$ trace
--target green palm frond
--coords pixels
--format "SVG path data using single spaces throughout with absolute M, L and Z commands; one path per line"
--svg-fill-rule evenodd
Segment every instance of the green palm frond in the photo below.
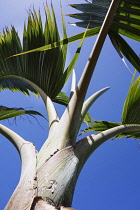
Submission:
M 106 121 L 89 121 L 90 125 L 89 127 L 83 130 L 82 130 L 81 134 L 85 134 L 91 132 L 101 132 L 114 127 L 121 125 L 121 123 L 117 123 Z
M 22 44 L 19 37 L 14 27 L 12 26 L 11 30 L 5 29 L 1 35 L 0 33 L 0 90 L 8 88 L 12 90 L 12 91 L 19 90 L 29 95 L 29 90 L 36 94 L 38 93 L 28 84 L 27 84 L 19 79 L 24 78 L 29 81 L 35 84 L 40 88 L 53 100 L 58 102 L 62 99 L 63 103 L 67 100 L 62 98 L 62 93 L 61 98 L 57 99 L 56 98 L 61 91 L 69 76 L 73 69 L 79 54 L 79 52 L 75 54 L 69 66 L 65 70 L 67 50 L 67 44 L 58 47 L 47 51 L 41 51 L 33 53 L 10 58 L 7 58 L 15 54 L 23 53 L 24 51 L 28 51 L 42 46 L 51 44 L 55 42 L 60 42 L 60 37 L 59 32 L 53 8 L 51 5 L 51 12 L 47 5 L 46 8 L 46 18 L 45 25 L 43 28 L 40 12 L 37 14 L 34 10 L 28 14 L 28 24 L 24 24 L 23 39 Z M 67 39 L 66 30 L 63 14 L 62 16 L 63 39 Z
M 132 39 L 140 42 L 140 3 L 139 1 L 131 0 L 122 0 L 118 8 L 113 20 L 109 33 L 111 37 L 113 37 L 114 40 L 120 50 L 123 54 L 136 69 L 140 72 L 140 60 L 139 58 L 133 50 L 119 34 Z M 95 0 L 91 1 L 86 1 L 89 3 L 81 4 L 70 4 L 70 6 L 80 11 L 81 11 L 81 13 L 71 14 L 68 15 L 81 21 L 74 23 L 76 25 L 80 27 L 84 27 L 85 28 L 89 23 L 89 28 L 97 28 L 101 26 L 108 10 L 111 0 Z M 125 42 L 125 47 L 124 45 Z
M 90 114 L 87 112 L 84 118 L 83 123 L 84 123 L 88 126 L 92 124 L 92 122 Z
M 107 130 L 114 127 L 122 125 L 122 123 L 118 123 L 106 121 L 93 121 L 89 123 L 93 125 L 91 125 L 87 128 L 81 131 L 81 135 L 84 135 L 90 132 L 93 132 L 91 133 L 95 132 L 95 134 L 100 133 L 103 131 Z M 129 131 L 121 133 L 114 137 L 114 139 L 125 137 L 126 138 L 140 139 L 140 131 L 138 130 L 134 130 Z M 135 123 L 134 125 L 136 125 Z
M 140 124 L 140 76 L 135 80 L 134 81 L 134 76 L 133 76 L 128 93 L 127 97 L 125 101 L 122 113 L 122 124 Z
M 60 92 L 53 101 L 59 104 L 61 104 L 67 106 L 69 101 L 69 97 L 63 92 Z
M 69 14 L 67 15 L 76 19 L 80 20 L 82 21 L 74 23 L 76 25 L 80 27 L 84 27 L 85 28 L 87 24 L 89 24 L 89 28 L 92 28 L 97 27 L 102 25 L 104 19 L 108 9 L 111 2 L 111 0 L 103 1 L 104 0 L 98 1 L 97 0 L 92 2 L 90 1 L 87 2 L 89 3 L 81 4 L 70 4 L 70 6 L 82 12 L 82 13 Z M 90 25 L 89 23 L 90 21 Z
M 22 77 L 27 79 L 31 81 L 37 85 L 51 98 L 55 98 L 58 93 L 52 93 L 55 86 L 60 77 L 63 73 L 66 60 L 67 47 L 65 46 L 59 47 L 50 51 L 44 52 L 39 52 L 23 56 L 19 56 L 15 58 L 5 59 L 13 54 L 20 53 L 26 51 L 48 44 L 58 41 L 60 39 L 58 30 L 54 14 L 53 7 L 52 10 L 52 16 L 50 13 L 48 7 L 46 7 L 46 22 L 43 30 L 40 14 L 39 12 L 38 16 L 35 11 L 28 14 L 28 23 L 24 25 L 23 40 L 23 44 L 21 44 L 20 40 L 16 31 L 14 27 L 12 27 L 11 31 L 7 29 L 4 33 L 4 36 L 2 37 L 0 54 L 2 55 L 1 58 L 0 71 L 1 76 L 14 75 Z M 62 38 L 66 38 L 66 36 Z
M 2 79 L 1 77 L 0 82 L 0 92 L 5 89 L 8 89 L 14 92 L 15 91 L 19 91 L 23 93 L 28 96 L 30 95 L 30 92 L 29 91 L 33 92 L 37 97 L 38 95 L 38 93 L 29 85 L 23 81 L 18 79 L 10 78 L 6 78 Z
M 120 5 L 115 16 L 111 27 L 109 31 L 110 38 L 111 37 L 114 41 L 116 46 L 118 44 L 118 48 L 122 53 L 136 69 L 140 72 L 140 60 L 139 58 L 133 50 L 119 34 L 121 34 L 137 41 L 140 41 L 140 35 L 139 37 L 140 31 L 140 20 L 139 22 L 140 16 L 140 3 L 136 1 L 128 0 L 122 0 Z M 89 1 L 87 0 L 88 4 L 70 4 L 70 6 L 74 7 L 74 8 L 79 10 L 83 13 L 71 14 L 68 15 L 70 16 L 83 21 L 75 23 L 73 24 L 79 26 L 86 28 L 88 24 L 88 30 L 89 29 L 86 33 L 85 38 L 87 38 L 98 34 L 110 4 L 111 0 L 99 0 Z M 64 38 L 63 40 L 59 40 L 50 44 L 47 44 L 37 48 L 20 53 L 16 53 L 16 56 L 20 54 L 26 54 L 36 52 L 44 51 L 66 45 L 69 43 L 82 39 L 83 39 L 84 33 L 85 32 L 83 32 L 70 37 Z M 134 21 L 133 19 L 135 19 L 136 24 L 132 24 L 135 22 Z M 118 30 L 118 26 L 119 24 L 120 28 Z M 125 22 L 124 20 L 125 17 Z M 118 21 L 117 23 L 115 22 Z
M 22 108 L 11 108 L 4 106 L 0 106 L 0 120 L 5 120 L 10 118 L 14 118 L 18 116 L 25 115 L 25 114 L 31 116 L 39 115 L 39 116 L 43 117 L 43 115 L 36 111 L 32 110 L 26 110 Z
M 116 32 L 135 40 L 140 41 L 140 35 L 139 37 L 140 31 L 140 2 L 135 0 L 122 0 L 118 8 L 112 24 L 111 29 L 116 31 Z M 111 0 L 105 0 L 107 1 L 101 0 L 92 0 L 94 1 L 88 3 L 82 4 L 70 4 L 70 6 L 82 12 L 83 13 L 70 14 L 68 15 L 74 18 L 82 20 L 82 21 L 74 23 L 77 25 L 81 27 L 86 27 L 88 23 L 89 24 L 89 28 L 93 28 L 96 27 L 101 26 L 109 7 L 111 2 Z
M 119 34 L 114 31 L 112 32 L 110 29 L 109 35 L 112 42 L 112 43 L 117 51 L 118 52 L 123 54 L 134 67 L 136 70 L 140 72 L 140 58 L 138 56 L 131 47 Z M 124 59 L 123 55 L 122 58 Z M 117 50 L 116 48 L 117 45 Z

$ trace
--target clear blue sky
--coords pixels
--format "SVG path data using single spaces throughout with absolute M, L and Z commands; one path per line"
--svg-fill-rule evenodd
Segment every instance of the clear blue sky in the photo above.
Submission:
M 140 210 L 140 166 L 139 162 L 140 158 L 140 150 L 139 145 L 140 141 L 136 141 L 131 139 L 121 139 L 119 140 L 111 141 L 109 140 L 100 147 L 94 153 L 89 159 L 80 176 L 76 188 L 72 207 L 79 210 Z M 96 67 L 96 68 L 87 96 L 104 87 L 109 86 L 112 88 L 100 98 L 93 106 L 90 111 L 90 113 L 95 120 L 105 120 L 117 122 L 120 122 L 123 103 L 125 99 L 132 75 L 124 65 L 113 48 L 108 38 L 107 39 Z M 1 162 L 0 167 L 0 210 L 3 209 L 11 195 L 18 182 L 20 174 L 20 160 L 17 152 L 13 146 L 2 136 L 0 138 L 0 158 Z M 5 26 L 9 28 L 11 24 L 15 26 L 19 32 L 19 34 L 22 34 L 23 24 L 27 19 L 27 11 L 32 8 L 33 4 L 36 9 L 43 8 L 43 0 L 26 0 L 22 1 L 14 0 L 6 0 L 1 2 L 0 12 L 1 16 L 0 21 L 0 33 Z M 1 122 L 6 126 L 15 131 L 28 141 L 33 141 L 38 150 L 47 138 L 47 121 L 41 118 L 38 118 L 39 123 L 35 120 L 30 118 L 31 124 L 25 116 L 24 119 L 17 118 L 16 125 L 13 120 Z M 30 107 L 40 112 L 46 116 L 45 109 L 41 99 L 37 99 L 32 95 L 28 98 L 20 93 L 12 93 L 9 91 L 4 91 L 0 93 L 1 98 L 0 105 L 19 107 Z M 78 79 L 85 65 L 95 38 L 91 38 L 85 41 L 80 58 L 75 68 Z M 79 0 L 61 0 L 63 5 L 64 14 L 76 11 L 67 6 L 68 3 L 80 3 L 85 1 Z M 71 36 L 84 30 L 67 24 L 68 35 Z M 69 54 L 68 61 L 72 57 L 78 43 L 74 43 L 69 45 Z M 129 41 L 139 55 L 140 44 L 129 40 Z M 59 11 L 59 1 L 54 0 L 53 1 L 57 15 Z M 73 22 L 74 20 L 66 17 L 66 22 Z M 59 106 L 57 108 L 61 115 L 63 109 Z M 128 63 L 130 69 L 133 71 L 133 67 Z M 65 90 L 69 91 L 69 84 Z M 61 22 L 59 18 L 57 22 Z

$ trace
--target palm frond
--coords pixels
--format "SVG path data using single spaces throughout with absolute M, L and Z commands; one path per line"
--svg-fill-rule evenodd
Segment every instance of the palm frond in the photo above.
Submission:
M 80 33 L 66 38 L 50 44 L 40 47 L 30 50 L 23 52 L 18 54 L 18 53 L 11 56 L 9 57 L 15 57 L 21 55 L 23 55 L 36 52 L 41 51 L 45 51 L 53 49 L 61 46 L 66 45 L 69 43 L 70 43 L 81 40 L 81 38 L 82 40 L 85 33 L 85 38 L 87 38 L 98 34 L 100 30 L 101 27 L 95 27 L 97 28 L 88 29 L 90 30 L 86 31 L 86 35 L 85 32 Z M 78 48 L 77 51 L 78 53 Z
M 38 115 L 42 117 L 43 117 L 43 115 L 36 111 L 32 110 L 26 110 L 23 108 L 14 108 L 16 107 L 11 108 L 4 106 L 0 106 L 0 120 L 5 120 L 10 118 L 14 118 L 18 116 L 25 115 L 25 114 L 28 115 L 33 116 Z
M 124 53 L 123 54 L 134 67 L 136 70 L 140 72 L 140 59 L 131 47 L 119 34 L 114 31 L 113 30 L 113 34 L 111 30 L 110 29 L 109 35 L 113 45 L 115 44 L 117 47 L 120 53 Z M 116 48 L 115 45 L 114 47 Z
M 12 91 L 12 92 L 17 91 L 19 91 L 23 93 L 28 96 L 30 95 L 30 91 L 34 93 L 37 97 L 38 95 L 38 94 L 36 90 L 34 89 L 29 85 L 23 81 L 18 79 L 10 78 L 4 78 L 0 77 L 0 92 L 5 89 L 8 89 Z
M 112 25 L 109 32 L 115 41 L 118 46 L 120 50 L 133 66 L 140 72 L 139 61 L 138 57 L 131 47 L 126 42 L 121 36 L 119 39 L 119 33 L 137 41 L 140 41 L 140 35 L 139 37 L 140 31 L 140 15 L 139 17 L 140 11 L 140 3 L 136 1 L 128 0 L 122 0 L 114 18 Z M 99 33 L 102 24 L 108 9 L 111 1 L 109 0 L 104 1 L 104 0 L 89 1 L 87 0 L 88 4 L 71 4 L 69 5 L 81 11 L 83 13 L 69 14 L 69 16 L 82 20 L 81 22 L 74 23 L 74 25 L 80 26 L 86 28 L 87 28 L 87 24 L 89 29 L 86 33 L 85 38 L 96 35 Z M 35 48 L 32 50 L 28 50 L 25 52 L 20 53 L 18 54 L 17 52 L 16 56 L 19 55 L 31 53 L 41 51 L 46 51 L 50 49 L 56 48 L 81 39 L 83 38 L 84 32 L 83 32 L 56 42 L 46 45 L 41 47 Z M 125 50 L 125 47 L 123 47 L 124 43 L 128 50 Z M 119 23 L 120 29 L 117 28 Z M 117 37 L 115 36 L 118 35 Z
M 55 98 L 53 101 L 59 104 L 61 104 L 67 106 L 69 101 L 69 97 L 63 92 L 60 92 Z
M 100 133 L 103 131 L 108 130 L 108 129 L 122 125 L 122 123 L 118 123 L 106 121 L 92 121 L 91 123 L 90 121 L 90 126 L 87 128 L 81 131 L 80 135 L 84 135 L 88 133 L 92 133 L 94 132 L 95 134 Z M 129 130 L 131 131 L 124 132 L 119 134 L 112 139 L 114 139 L 123 138 L 121 137 L 127 138 L 140 139 L 140 131 L 138 130 Z M 132 125 L 133 124 L 130 124 L 128 125 Z M 136 124 L 135 124 L 134 125 L 138 125 Z M 129 124 L 125 124 L 127 125 Z
M 140 35 L 139 37 L 140 31 L 140 3 L 139 1 L 129 0 L 122 0 L 118 8 L 112 24 L 111 29 L 116 31 L 116 32 L 135 40 L 140 41 Z M 70 14 L 68 15 L 76 19 L 83 20 L 75 24 L 81 27 L 86 27 L 86 25 L 90 22 L 89 28 L 93 28 L 96 27 L 101 26 L 106 14 L 111 2 L 111 0 L 103 1 L 105 0 L 95 1 L 89 2 L 85 4 L 70 4 L 70 6 L 82 12 L 82 13 Z
M 133 76 L 128 93 L 128 94 L 125 101 L 122 113 L 122 123 L 125 124 L 140 124 L 140 75 L 134 82 L 134 76 Z
M 101 132 L 114 127 L 121 125 L 121 123 L 117 123 L 106 121 L 89 121 L 90 126 L 87 128 L 83 130 L 82 130 L 81 134 L 85 134 L 91 132 Z
M 118 46 L 120 50 L 133 66 L 140 72 L 140 60 L 136 54 L 133 50 L 120 35 L 127 37 L 140 42 L 140 3 L 139 1 L 127 0 L 122 0 L 119 6 L 115 15 L 109 32 L 115 41 Z M 81 4 L 70 4 L 70 6 L 80 11 L 82 13 L 70 14 L 69 15 L 69 16 L 79 20 L 81 21 L 74 23 L 74 25 L 76 25 L 80 27 L 84 27 L 85 28 L 89 23 L 89 28 L 95 28 L 101 26 L 108 10 L 108 9 L 111 2 L 110 0 L 103 1 L 105 0 L 97 0 L 93 1 L 86 1 L 89 3 Z
M 56 99 L 71 73 L 78 58 L 80 52 L 77 51 L 67 69 L 65 70 L 67 50 L 67 44 L 58 47 L 47 51 L 41 51 L 33 53 L 10 58 L 8 60 L 7 58 L 15 54 L 23 53 L 24 51 L 28 51 L 42 46 L 51 44 L 60 41 L 60 37 L 58 28 L 53 8 L 51 5 L 51 11 L 46 5 L 46 20 L 44 29 L 42 23 L 40 12 L 37 14 L 34 10 L 28 14 L 28 23 L 24 25 L 23 38 L 23 42 L 21 42 L 16 29 L 12 26 L 11 30 L 5 29 L 0 36 L 0 86 L 1 90 L 8 88 L 12 90 L 12 91 L 19 90 L 28 95 L 30 90 L 37 95 L 37 91 L 33 89 L 30 85 L 18 79 L 23 78 L 33 83 L 43 90 L 52 100 L 59 102 L 58 98 Z M 67 39 L 66 28 L 65 26 L 63 14 L 62 15 L 63 39 Z M 61 100 L 62 98 L 62 92 L 61 94 Z M 64 99 L 65 102 L 65 96 Z

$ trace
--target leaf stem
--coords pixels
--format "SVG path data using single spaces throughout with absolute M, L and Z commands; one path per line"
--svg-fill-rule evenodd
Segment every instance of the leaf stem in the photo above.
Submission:
M 127 131 L 140 130 L 140 125 L 132 125 L 128 124 L 130 125 L 122 125 L 111 128 L 104 131 L 95 135 L 91 135 L 84 138 L 79 141 L 76 145 L 77 156 L 79 156 L 80 161 L 82 161 L 83 162 L 82 167 L 90 155 L 102 144 L 106 141 L 115 136 L 119 134 Z
M 31 208 L 32 202 L 34 198 L 37 194 L 37 191 L 35 186 L 37 185 L 36 166 L 37 154 L 35 147 L 33 144 L 33 143 L 26 141 L 21 137 L 17 134 L 8 128 L 3 125 L 0 124 L 0 133 L 4 136 L 9 140 L 10 140 L 12 144 L 16 147 L 20 155 L 22 162 L 22 168 L 20 180 L 13 194 L 5 208 L 5 210 L 14 209 L 27 209 L 27 206 L 29 210 Z M 26 194 L 26 196 L 24 197 L 22 196 Z M 23 197 L 23 199 L 20 198 Z
M 113 0 L 109 8 L 106 16 L 103 23 L 96 41 L 94 45 L 89 58 L 82 75 L 78 85 L 76 93 L 74 94 L 69 104 L 70 109 L 72 106 L 71 118 L 71 122 L 70 135 L 69 139 L 71 139 L 71 143 L 72 145 L 75 141 L 78 131 L 78 126 L 77 128 L 78 121 L 80 117 L 81 113 L 81 111 L 85 97 L 90 81 L 100 54 L 102 48 L 106 37 L 109 30 L 116 11 L 118 6 L 120 2 L 120 0 Z
M 24 81 L 25 82 L 28 84 L 38 92 L 42 99 L 45 105 L 48 115 L 48 119 L 50 128 L 50 133 L 52 129 L 53 126 L 54 128 L 54 124 L 55 126 L 57 122 L 58 124 L 59 119 L 57 113 L 53 104 L 51 100 L 46 94 L 39 86 L 27 79 L 19 76 L 11 75 L 7 75 L 9 76 L 6 76 L 6 78 L 12 78 Z M 1 77 L 1 78 L 5 78 L 5 77 Z

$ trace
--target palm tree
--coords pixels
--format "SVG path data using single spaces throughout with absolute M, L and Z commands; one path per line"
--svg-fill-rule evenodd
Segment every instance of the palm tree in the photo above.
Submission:
M 109 89 L 105 88 L 95 93 L 85 101 L 85 96 L 101 50 L 105 39 L 108 32 L 113 42 L 114 46 L 126 56 L 126 52 L 122 49 L 122 40 L 118 34 L 121 30 L 112 28 L 113 21 L 117 19 L 118 11 L 121 7 L 125 8 L 127 1 L 115 0 L 104 6 L 106 7 L 105 14 L 101 19 L 100 26 L 85 31 L 84 33 L 67 38 L 63 15 L 62 14 L 63 37 L 61 42 L 54 13 L 53 6 L 50 11 L 46 6 L 46 21 L 44 29 L 43 28 L 40 14 L 37 15 L 35 11 L 29 14 L 27 26 L 24 27 L 23 40 L 22 45 L 14 27 L 10 30 L 6 29 L 4 33 L 0 38 L 0 83 L 2 89 L 8 88 L 12 90 L 19 90 L 28 95 L 30 89 L 34 94 L 42 96 L 48 114 L 49 126 L 48 138 L 45 142 L 40 151 L 37 153 L 34 145 L 30 142 L 26 141 L 10 129 L 1 124 L 0 127 L 1 134 L 5 136 L 16 148 L 20 155 L 22 163 L 22 169 L 19 183 L 5 209 L 41 209 L 41 207 L 45 209 L 55 209 L 61 206 L 71 206 L 75 185 L 82 168 L 91 154 L 103 143 L 110 138 L 119 135 L 131 136 L 139 138 L 139 131 L 140 127 L 138 118 L 132 118 L 133 114 L 138 110 L 137 105 L 139 101 L 139 78 L 131 85 L 129 93 L 124 106 L 123 117 L 122 123 L 98 122 L 90 122 L 92 125 L 87 130 L 91 129 L 102 132 L 85 137 L 76 143 L 76 139 L 81 125 L 90 107 L 98 97 Z M 86 37 L 99 33 L 89 59 L 77 86 L 76 79 L 73 69 L 79 55 L 79 50 L 82 46 L 83 41 Z M 81 39 L 78 49 L 65 71 L 65 66 L 67 51 L 67 44 L 78 39 Z M 139 70 L 140 66 L 138 57 L 125 41 L 125 46 L 130 49 L 127 53 L 129 61 Z M 64 85 L 73 70 L 72 85 L 70 97 L 67 96 L 61 91 Z M 57 114 L 53 102 L 56 102 L 67 106 L 60 120 Z M 5 59 L 15 54 L 22 54 L 13 58 Z M 130 93 L 133 95 L 137 86 L 137 93 L 132 99 Z M 136 10 L 140 8 L 139 4 L 134 6 Z M 28 53 L 23 52 L 28 50 Z M 127 16 L 129 17 L 129 10 Z M 132 1 L 130 1 L 133 7 Z

